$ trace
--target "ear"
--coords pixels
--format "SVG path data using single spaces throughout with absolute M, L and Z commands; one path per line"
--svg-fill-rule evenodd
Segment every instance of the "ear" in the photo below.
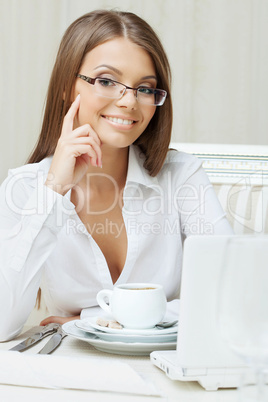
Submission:
M 66 94 L 64 90 L 62 98 L 63 100 L 64 102 L 66 98 Z

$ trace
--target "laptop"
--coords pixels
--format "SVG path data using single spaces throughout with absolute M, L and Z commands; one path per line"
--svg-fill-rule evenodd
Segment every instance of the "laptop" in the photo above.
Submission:
M 194 236 L 186 239 L 184 245 L 184 251 L 180 303 L 179 322 L 177 342 L 177 349 L 168 351 L 156 351 L 151 353 L 150 358 L 154 365 L 163 370 L 172 380 L 189 381 L 196 381 L 207 390 L 216 390 L 220 388 L 231 388 L 239 386 L 241 374 L 246 372 L 250 376 L 251 372 L 242 359 L 233 353 L 221 337 L 217 321 L 217 294 L 219 286 L 221 265 L 226 244 L 230 236 Z

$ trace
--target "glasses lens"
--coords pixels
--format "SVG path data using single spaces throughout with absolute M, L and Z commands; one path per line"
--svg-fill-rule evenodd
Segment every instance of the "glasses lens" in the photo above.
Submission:
M 167 92 L 166 91 L 157 89 L 156 91 L 155 89 L 155 104 L 159 106 L 163 105 L 165 101 L 167 94 Z
M 137 98 L 140 103 L 151 105 L 159 106 L 163 105 L 164 102 L 166 98 L 167 93 L 163 90 L 145 87 L 141 88 L 138 88 L 137 93 Z
M 123 90 L 124 92 L 124 86 L 114 82 L 114 81 L 108 79 L 102 78 L 97 78 L 95 82 L 95 89 L 97 93 L 101 96 L 111 98 L 120 98 L 122 95 Z
M 95 91 L 101 96 L 114 99 L 118 99 L 122 97 L 125 91 L 126 87 L 122 84 L 116 82 L 112 80 L 104 78 L 97 78 L 95 81 Z M 136 90 L 136 94 L 138 102 L 149 105 L 159 106 L 163 105 L 167 95 L 166 91 L 158 89 L 146 87 L 141 87 Z

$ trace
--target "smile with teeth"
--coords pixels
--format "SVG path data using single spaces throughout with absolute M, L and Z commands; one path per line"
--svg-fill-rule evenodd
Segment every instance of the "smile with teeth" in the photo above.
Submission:
M 107 119 L 115 123 L 120 124 L 126 125 L 130 125 L 134 123 L 135 123 L 135 121 L 126 119 L 116 118 L 117 117 L 103 116 Z

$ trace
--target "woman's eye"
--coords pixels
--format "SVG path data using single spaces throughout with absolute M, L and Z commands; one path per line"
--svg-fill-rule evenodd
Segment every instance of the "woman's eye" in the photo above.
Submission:
M 113 86 L 116 84 L 111 80 L 103 78 L 101 80 L 99 77 L 98 82 L 99 84 L 104 87 Z
M 153 88 L 145 87 L 142 87 L 138 88 L 138 91 L 143 94 L 148 95 L 152 95 L 154 94 L 154 90 Z

